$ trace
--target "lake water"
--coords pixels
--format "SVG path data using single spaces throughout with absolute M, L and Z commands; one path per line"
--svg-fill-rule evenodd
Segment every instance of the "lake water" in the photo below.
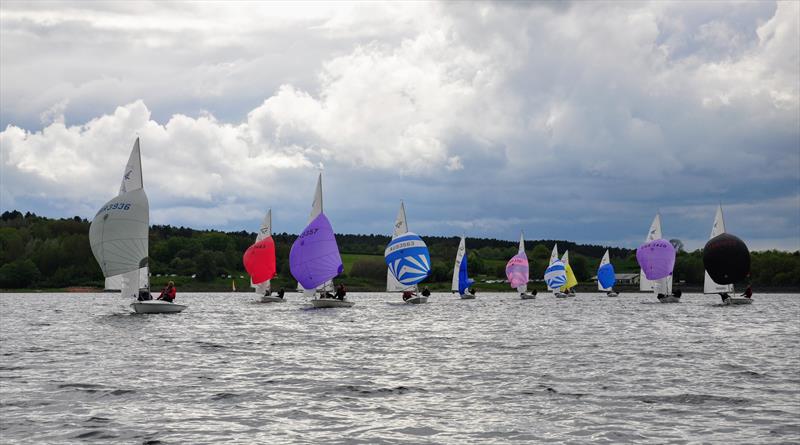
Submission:
M 536 301 L 522 301 L 512 294 L 480 294 L 476 300 L 461 301 L 448 294 L 434 294 L 428 305 L 402 305 L 398 294 L 355 294 L 356 305 L 349 309 L 311 309 L 300 294 L 287 294 L 287 304 L 257 304 L 252 294 L 180 294 L 177 301 L 190 306 L 182 314 L 134 315 L 119 294 L 41 294 L 0 294 L 0 440 L 3 444 L 87 442 L 102 443 L 241 443 L 309 444 L 330 443 L 497 444 L 520 443 L 800 443 L 800 295 L 757 295 L 752 306 L 720 307 L 716 296 L 685 295 L 681 304 L 659 304 L 651 294 L 624 294 L 615 299 L 591 293 L 562 301 L 541 293 Z

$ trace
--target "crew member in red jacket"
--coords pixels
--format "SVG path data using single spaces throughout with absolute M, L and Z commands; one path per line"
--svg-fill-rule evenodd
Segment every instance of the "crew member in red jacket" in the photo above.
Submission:
M 172 303 L 176 296 L 176 289 L 173 281 L 169 281 L 166 287 L 162 291 L 158 299 L 159 300 L 168 301 L 166 302 Z

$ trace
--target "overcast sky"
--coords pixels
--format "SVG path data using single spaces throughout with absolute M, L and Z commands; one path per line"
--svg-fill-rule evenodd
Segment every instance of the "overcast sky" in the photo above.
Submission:
M 580 2 L 572 3 L 476 2 L 360 3 L 11 2 L 0 5 L 1 206 L 53 217 L 90 217 L 117 192 L 127 157 L 137 134 L 141 139 L 145 188 L 151 203 L 151 223 L 254 232 L 268 207 L 273 209 L 274 231 L 299 233 L 308 219 L 318 168 L 324 168 L 325 211 L 337 232 L 390 234 L 401 198 L 405 201 L 410 229 L 423 235 L 461 235 L 515 240 L 522 229 L 528 239 L 560 239 L 628 247 L 640 245 L 656 212 L 661 211 L 665 238 L 681 238 L 689 249 L 701 248 L 709 234 L 717 204 L 722 202 L 728 231 L 741 237 L 753 249 L 800 250 L 800 2 Z

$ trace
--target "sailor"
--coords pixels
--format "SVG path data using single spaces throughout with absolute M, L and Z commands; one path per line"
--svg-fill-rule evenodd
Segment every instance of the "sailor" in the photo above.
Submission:
M 424 296 L 426 297 L 430 296 L 430 291 L 427 287 L 424 287 L 421 293 L 423 297 Z
M 725 303 L 730 297 L 731 296 L 727 293 L 720 293 L 721 298 L 723 303 Z
M 167 302 L 172 303 L 176 297 L 176 289 L 173 281 L 169 281 L 166 287 L 162 291 L 159 297 L 158 296 L 158 300 L 162 300 Z
M 335 297 L 343 301 L 346 295 L 346 290 L 345 286 L 341 283 L 340 283 L 336 290 Z
M 682 291 L 680 289 L 673 291 L 673 296 L 677 297 L 675 298 L 680 298 L 682 295 Z
M 140 289 L 138 297 L 138 301 L 143 301 L 152 300 L 153 298 L 149 291 L 146 289 Z
M 416 293 L 410 290 L 405 290 L 402 295 L 403 301 L 406 301 L 416 296 Z
M 745 291 L 740 295 L 743 296 L 746 298 L 751 298 L 752 296 L 752 290 L 751 285 L 748 285 Z
M 473 296 L 477 295 L 476 294 L 476 291 L 474 287 L 470 287 L 472 288 L 469 288 L 468 292 Z
M 660 293 L 656 295 L 658 296 L 657 297 L 659 301 L 665 298 L 666 296 L 664 294 Z
M 277 293 L 277 296 L 282 299 L 284 298 L 284 294 L 285 292 L 283 287 L 281 287 Z

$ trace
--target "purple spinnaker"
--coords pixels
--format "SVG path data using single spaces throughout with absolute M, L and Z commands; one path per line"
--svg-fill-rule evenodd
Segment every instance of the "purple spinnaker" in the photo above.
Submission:
M 324 213 L 320 213 L 317 217 L 310 222 L 292 245 L 290 253 L 290 270 L 295 279 L 306 289 L 314 289 L 343 272 L 343 265 L 331 224 Z
M 669 241 L 662 239 L 658 239 L 646 243 L 640 246 L 637 250 L 636 254 L 637 260 L 647 279 L 650 280 L 656 280 L 664 278 L 671 275 L 674 267 L 676 254 L 673 246 Z
M 506 266 L 506 275 L 512 288 L 517 288 L 524 285 L 527 285 L 529 278 L 529 269 L 528 260 L 525 254 L 519 253 L 509 260 Z

